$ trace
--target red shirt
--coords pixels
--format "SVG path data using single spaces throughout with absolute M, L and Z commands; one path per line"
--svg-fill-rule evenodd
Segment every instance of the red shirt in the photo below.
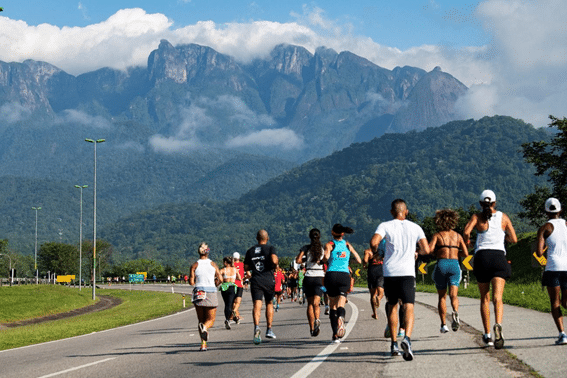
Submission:
M 235 261 L 234 266 L 237 270 L 242 278 L 244 278 L 244 263 L 242 262 L 236 262 Z M 238 278 L 235 282 L 236 286 L 241 288 L 243 287 L 242 282 L 242 280 L 238 280 Z
M 284 274 L 280 271 L 276 271 L 274 272 L 275 284 L 275 292 L 281 292 L 282 290 L 282 283 L 285 278 Z

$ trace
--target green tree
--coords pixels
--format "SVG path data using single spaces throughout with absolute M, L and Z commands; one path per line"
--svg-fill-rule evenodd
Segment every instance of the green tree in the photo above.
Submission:
M 78 268 L 79 254 L 76 246 L 62 243 L 49 242 L 41 245 L 41 246 L 38 252 L 38 263 L 40 271 L 48 271 L 63 275 L 72 274 L 78 274 Z
M 520 203 L 524 207 L 525 211 L 519 213 L 519 216 L 529 220 L 532 225 L 537 226 L 542 224 L 545 219 L 543 211 L 545 200 L 550 197 L 556 197 L 564 204 L 566 204 L 567 198 L 567 118 L 560 119 L 550 115 L 551 122 L 548 127 L 557 128 L 557 132 L 549 142 L 543 141 L 535 141 L 522 144 L 523 154 L 525 161 L 535 166 L 536 170 L 535 176 L 542 176 L 546 174 L 551 187 L 539 186 L 535 185 L 535 191 L 527 195 Z

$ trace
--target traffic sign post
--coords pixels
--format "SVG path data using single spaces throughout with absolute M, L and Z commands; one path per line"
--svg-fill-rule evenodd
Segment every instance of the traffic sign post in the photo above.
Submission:
M 427 264 L 424 261 L 423 264 L 422 262 L 418 268 L 418 269 L 422 275 L 422 284 L 424 284 L 424 278 L 427 273 L 427 270 L 425 268 Z

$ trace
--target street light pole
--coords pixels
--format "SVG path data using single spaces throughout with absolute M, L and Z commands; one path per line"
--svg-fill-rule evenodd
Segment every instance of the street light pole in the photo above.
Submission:
M 32 210 L 35 210 L 35 255 L 34 266 L 36 273 L 36 284 L 38 284 L 38 277 L 37 258 L 37 243 L 38 223 L 38 210 L 41 210 L 41 207 L 32 207 Z
M 9 258 L 9 272 L 10 287 L 12 286 L 13 282 L 13 277 L 11 265 L 11 257 L 9 255 L 5 254 L 0 254 L 0 256 L 5 256 Z
M 82 230 L 83 221 L 82 217 L 83 213 L 83 189 L 88 187 L 88 185 L 74 185 L 75 187 L 80 189 L 80 239 L 79 248 L 80 252 L 79 265 L 79 288 L 81 292 L 82 278 L 82 241 L 83 237 Z
M 97 209 L 96 205 L 97 193 L 97 183 L 96 179 L 97 175 L 97 158 L 96 147 L 98 143 L 105 142 L 105 139 L 99 139 L 95 140 L 91 139 L 85 139 L 86 142 L 93 143 L 94 147 L 94 189 L 93 187 L 94 194 L 94 204 L 93 235 L 93 275 L 92 300 L 96 300 L 95 288 L 96 290 L 96 227 L 97 223 L 96 221 Z

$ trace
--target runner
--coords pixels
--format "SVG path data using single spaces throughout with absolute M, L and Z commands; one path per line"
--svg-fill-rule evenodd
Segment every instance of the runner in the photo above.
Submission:
M 225 306 L 224 310 L 225 320 L 225 329 L 231 330 L 230 321 L 233 316 L 233 308 L 238 288 L 234 282 L 238 279 L 242 279 L 237 269 L 233 265 L 232 257 L 225 257 L 223 260 L 224 267 L 220 271 L 223 281 L 220 287 L 221 293 Z
M 364 250 L 363 267 L 367 269 L 367 275 L 368 287 L 370 294 L 370 302 L 372 310 L 372 319 L 378 319 L 377 309 L 379 308 L 381 299 L 383 298 L 384 292 L 383 261 L 385 240 L 383 240 L 379 246 L 376 254 L 373 253 L 371 249 Z
M 483 211 L 479 214 L 473 214 L 466 226 L 463 234 L 466 244 L 470 246 L 470 237 L 473 230 L 477 230 L 477 236 L 474 255 L 474 266 L 473 271 L 477 279 L 481 300 L 481 314 L 484 330 L 483 340 L 486 346 L 494 345 L 497 350 L 504 347 L 504 339 L 502 333 L 503 307 L 502 298 L 506 280 L 511 277 L 511 268 L 506 259 L 505 241 L 512 243 L 517 243 L 516 233 L 508 216 L 500 211 L 496 211 L 496 197 L 493 191 L 486 190 L 481 193 L 479 202 Z M 493 344 L 490 332 L 490 289 L 491 283 L 496 323 L 493 328 L 495 338 Z
M 244 262 L 244 270 L 252 272 L 250 283 L 250 287 L 253 303 L 254 336 L 253 340 L 254 344 L 261 344 L 261 331 L 259 326 L 261 314 L 262 302 L 264 298 L 266 305 L 266 321 L 267 325 L 266 338 L 277 338 L 272 329 L 272 325 L 274 310 L 272 300 L 274 296 L 275 287 L 274 270 L 278 263 L 278 259 L 274 247 L 268 244 L 269 237 L 268 232 L 264 230 L 259 230 L 256 238 L 259 243 L 247 250 Z
M 370 242 L 370 247 L 375 254 L 382 239 L 386 239 L 385 253 L 383 266 L 384 274 L 384 289 L 388 304 L 386 308 L 389 326 L 390 330 L 396 330 L 398 326 L 398 303 L 400 299 L 404 309 L 404 315 L 405 335 L 401 343 L 404 360 L 409 361 L 413 360 L 413 352 L 411 346 L 411 338 L 414 322 L 415 280 L 415 272 L 416 244 L 419 244 L 419 254 L 429 254 L 429 246 L 422 228 L 416 224 L 406 219 L 409 212 L 405 200 L 397 199 L 391 203 L 391 213 L 394 219 L 380 224 Z M 391 355 L 399 355 L 396 332 L 391 332 Z
M 561 203 L 555 198 L 549 198 L 545 203 L 545 211 L 549 221 L 538 230 L 537 239 L 537 254 L 540 258 L 545 251 L 545 246 L 547 246 L 547 262 L 542 279 L 542 285 L 547 287 L 551 305 L 551 313 L 559 333 L 559 338 L 554 342 L 558 345 L 563 345 L 567 344 L 567 336 L 564 330 L 563 319 L 561 307 L 567 308 L 567 225 L 565 220 L 560 218 L 561 210 Z
M 318 336 L 320 332 L 320 304 L 323 293 L 323 280 L 325 273 L 321 261 L 324 256 L 324 250 L 320 240 L 320 231 L 315 228 L 309 231 L 309 236 L 311 243 L 302 247 L 296 258 L 298 264 L 305 264 L 305 276 L 303 282 L 304 294 L 307 299 L 307 317 L 310 329 L 310 334 L 314 337 Z
M 304 299 L 303 284 L 305 276 L 305 268 L 303 264 L 302 264 L 297 274 L 298 276 L 298 304 L 303 305 L 305 300 Z
M 198 248 L 199 260 L 192 265 L 190 271 L 189 283 L 194 287 L 192 299 L 198 319 L 198 329 L 201 340 L 201 344 L 200 351 L 207 351 L 207 343 L 209 334 L 208 329 L 214 325 L 218 303 L 217 292 L 217 285 L 223 281 L 219 270 L 216 264 L 208 258 L 210 250 L 206 243 L 201 243 Z
M 240 276 L 240 280 L 237 276 L 235 283 L 237 287 L 236 298 L 235 296 L 231 318 L 236 324 L 240 323 L 241 319 L 239 311 L 243 293 L 243 281 L 246 277 L 245 278 L 244 264 L 240 260 L 240 256 L 239 252 L 233 252 L 233 266 L 237 269 Z
M 328 268 L 325 275 L 324 283 L 329 296 L 330 306 L 330 320 L 333 333 L 332 341 L 338 343 L 345 334 L 346 330 L 345 323 L 346 312 L 344 307 L 346 302 L 347 294 L 351 285 L 349 270 L 349 263 L 351 254 L 360 265 L 361 260 L 358 254 L 348 241 L 343 240 L 345 233 L 351 234 L 354 232 L 351 228 L 342 226 L 341 224 L 335 224 L 332 229 L 333 240 L 325 244 L 324 261 L 328 261 Z
M 440 333 L 444 333 L 449 332 L 446 322 L 447 307 L 446 302 L 447 287 L 449 287 L 449 294 L 453 311 L 452 316 L 452 330 L 457 331 L 460 326 L 458 311 L 459 302 L 458 297 L 458 291 L 461 278 L 461 271 L 458 258 L 459 255 L 463 257 L 468 256 L 468 249 L 461 235 L 453 230 L 458 225 L 459 216 L 456 211 L 449 209 L 437 210 L 434 219 L 438 232 L 432 236 L 429 246 L 430 250 L 436 255 L 437 260 L 433 274 L 433 278 L 438 292 L 438 310 L 441 321 Z
M 291 302 L 296 301 L 297 299 L 297 284 L 298 278 L 296 269 L 292 269 L 287 276 L 288 288 L 288 294 Z
M 283 291 L 283 283 L 285 279 L 285 276 L 281 268 L 278 263 L 274 272 L 275 286 L 275 299 L 274 297 L 275 305 L 275 311 L 278 312 L 280 303 L 281 303 Z

